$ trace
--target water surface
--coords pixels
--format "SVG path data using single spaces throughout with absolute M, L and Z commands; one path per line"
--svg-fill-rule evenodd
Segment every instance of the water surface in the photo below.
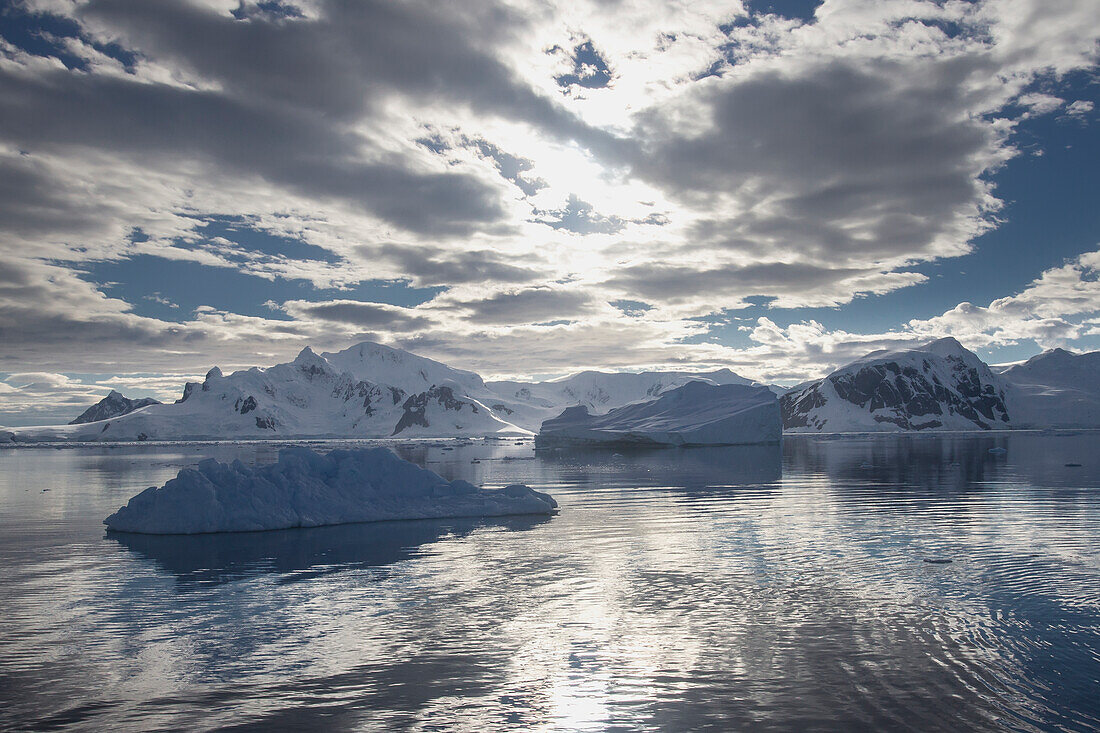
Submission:
M 557 517 L 407 522 L 180 538 L 106 534 L 100 520 L 133 495 L 207 456 L 269 462 L 277 448 L 269 445 L 179 445 L 0 449 L 0 729 L 165 730 L 216 728 L 635 730 L 840 728 L 1090 730 L 1100 721 L 1100 433 L 964 437 L 787 438 L 783 446 L 638 452 L 564 452 L 535 456 L 530 443 L 487 442 L 405 445 L 401 454 L 444 475 L 494 487 L 521 481 L 555 496 L 563 509 Z

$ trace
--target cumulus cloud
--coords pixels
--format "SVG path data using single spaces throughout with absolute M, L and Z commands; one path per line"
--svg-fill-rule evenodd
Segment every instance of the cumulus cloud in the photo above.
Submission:
M 1060 266 L 1047 270 L 1018 293 L 994 300 L 984 307 L 964 301 L 935 318 L 910 320 L 899 329 L 880 333 L 854 333 L 839 329 L 829 329 L 812 320 L 781 327 L 767 317 L 762 317 L 747 331 L 754 345 L 741 357 L 756 377 L 789 383 L 820 376 L 875 349 L 911 347 L 943 336 L 953 336 L 973 350 L 1014 345 L 1030 339 L 1043 348 L 1060 347 L 1081 336 L 1098 334 L 1097 324 L 1100 311 L 1100 250 L 1083 254 Z

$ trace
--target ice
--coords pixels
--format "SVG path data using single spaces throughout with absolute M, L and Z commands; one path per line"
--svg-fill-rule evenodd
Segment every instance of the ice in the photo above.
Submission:
M 781 438 L 781 423 L 778 400 L 773 392 L 764 385 L 715 385 L 693 380 L 652 400 L 614 409 L 604 415 L 591 415 L 586 406 L 569 407 L 556 418 L 544 422 L 535 441 L 540 448 L 585 445 L 660 445 L 687 446 L 777 443 Z
M 109 530 L 153 534 L 185 534 L 266 530 L 391 520 L 518 515 L 554 513 L 558 503 L 550 496 L 517 484 L 497 490 L 484 490 L 462 480 L 451 481 L 399 458 L 387 448 L 336 450 L 323 455 L 302 447 L 281 449 L 277 463 L 249 467 L 238 461 L 223 464 L 212 459 L 201 461 L 195 469 L 184 469 L 162 487 L 151 487 L 132 498 L 125 507 L 103 520 Z

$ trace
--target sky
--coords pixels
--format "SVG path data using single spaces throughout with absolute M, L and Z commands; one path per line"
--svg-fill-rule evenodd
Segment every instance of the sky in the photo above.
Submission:
M 992 364 L 1020 360 L 1047 348 L 1100 349 L 1100 4 L 1093 0 L 572 1 L 204 0 L 7 0 L 0 13 L 0 424 L 21 425 L 66 421 L 111 390 L 169 400 L 215 364 L 226 370 L 288 361 L 306 344 L 321 352 L 375 340 L 496 378 L 547 378 L 586 369 L 731 369 L 750 378 L 787 385 L 818 377 L 868 351 L 954 336 Z

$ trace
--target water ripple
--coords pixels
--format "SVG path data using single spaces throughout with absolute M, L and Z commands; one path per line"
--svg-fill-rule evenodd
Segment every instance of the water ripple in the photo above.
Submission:
M 780 449 L 754 448 L 635 453 L 577 452 L 531 456 L 530 445 L 408 446 L 403 452 L 447 476 L 496 487 L 520 481 L 556 495 L 563 512 L 553 519 L 390 523 L 228 536 L 169 538 L 104 535 L 98 521 L 134 493 L 212 451 L 219 458 L 270 459 L 271 446 L 141 447 L 0 453 L 0 724 L 0 728 L 102 730 L 296 727 L 441 730 L 935 729 L 1092 730 L 1100 727 L 1100 469 L 1088 466 L 1095 435 L 999 437 L 1008 453 L 991 457 L 988 438 L 792 439 Z

